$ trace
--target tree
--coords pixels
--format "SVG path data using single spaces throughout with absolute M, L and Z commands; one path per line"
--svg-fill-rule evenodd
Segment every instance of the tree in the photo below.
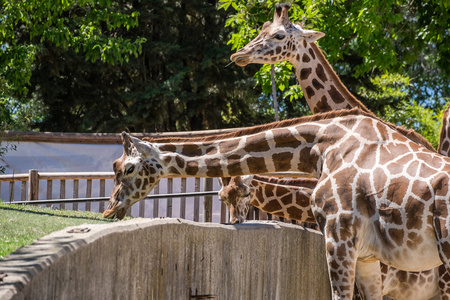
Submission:
M 224 28 L 226 12 L 217 10 L 217 1 L 170 1 L 150 0 L 148 1 L 119 2 L 114 5 L 115 11 L 125 15 L 132 11 L 139 15 L 139 25 L 131 28 L 117 27 L 108 31 L 109 35 L 132 41 L 141 38 L 146 39 L 139 57 L 130 56 L 121 64 L 105 64 L 99 60 L 86 60 L 85 54 L 77 53 L 76 49 L 59 46 L 45 40 L 36 47 L 28 91 L 23 98 L 39 104 L 43 117 L 35 121 L 34 129 L 51 131 L 106 132 L 119 132 L 126 129 L 130 131 L 161 131 L 190 130 L 242 126 L 270 120 L 270 116 L 255 108 L 255 100 L 261 92 L 253 87 L 254 81 L 242 68 L 227 67 L 232 50 L 226 45 L 229 30 Z
M 24 114 L 31 116 L 25 111 L 19 111 L 10 104 L 14 102 L 21 104 L 20 108 L 33 109 L 37 108 L 36 100 L 27 95 L 33 69 L 35 68 L 36 56 L 42 52 L 45 45 L 68 50 L 77 53 L 83 53 L 83 58 L 92 62 L 100 60 L 110 64 L 120 64 L 141 52 L 141 46 L 146 40 L 138 37 L 132 40 L 113 35 L 113 30 L 120 28 L 130 29 L 137 25 L 138 12 L 130 10 L 119 12 L 117 3 L 108 0 L 94 1 L 90 0 L 74 1 L 18 1 L 6 0 L 1 3 L 0 34 L 0 110 L 2 114 L 2 123 L 10 122 L 10 127 L 22 122 L 17 115 Z

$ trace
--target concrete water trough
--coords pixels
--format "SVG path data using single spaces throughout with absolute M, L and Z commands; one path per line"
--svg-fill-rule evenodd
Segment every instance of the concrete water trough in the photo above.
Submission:
M 331 299 L 326 263 L 323 236 L 319 233 L 294 225 L 268 221 L 258 221 L 235 225 L 227 225 L 208 223 L 198 223 L 181 219 L 135 219 L 128 221 L 97 225 L 83 225 L 69 228 L 50 234 L 30 245 L 21 248 L 0 261 L 0 272 L 4 272 L 0 287 L 0 299 L 156 299 L 223 299 Z

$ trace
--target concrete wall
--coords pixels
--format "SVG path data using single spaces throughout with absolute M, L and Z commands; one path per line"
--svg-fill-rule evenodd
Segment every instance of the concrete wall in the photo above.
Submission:
M 224 225 L 208 223 L 199 223 L 178 219 L 137 219 L 129 221 L 103 225 L 88 225 L 75 227 L 91 229 L 86 233 L 68 233 L 66 229 L 47 236 L 29 246 L 23 247 L 0 262 L 0 271 L 8 275 L 0 284 L 0 299 L 157 299 L 197 299 L 193 295 L 213 295 L 222 300 L 237 299 L 330 299 L 330 290 L 326 266 L 323 235 L 293 225 L 271 222 L 254 222 L 237 225 Z

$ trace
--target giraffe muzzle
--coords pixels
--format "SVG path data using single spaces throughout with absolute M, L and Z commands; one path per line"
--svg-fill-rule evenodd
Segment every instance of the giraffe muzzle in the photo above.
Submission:
M 249 56 L 242 53 L 237 52 L 230 57 L 231 61 L 235 63 L 239 66 L 245 66 L 249 64 L 250 62 Z
M 103 213 L 103 217 L 108 219 L 112 219 L 116 217 L 118 218 L 116 219 L 122 220 L 125 216 L 127 208 L 122 208 L 120 207 L 121 203 L 117 200 L 112 203 L 113 204 L 110 203 L 107 208 Z

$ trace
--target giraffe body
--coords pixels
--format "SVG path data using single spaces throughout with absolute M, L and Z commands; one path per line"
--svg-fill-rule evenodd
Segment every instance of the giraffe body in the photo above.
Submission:
M 310 197 L 318 181 L 312 178 L 282 179 L 253 175 L 221 179 L 222 187 L 219 193 L 220 200 L 225 202 L 230 212 L 231 223 L 242 223 L 248 211 L 248 203 L 268 213 L 282 217 L 305 222 L 316 223 L 312 213 Z M 444 265 L 434 269 L 418 272 L 409 272 L 400 270 L 380 263 L 382 287 L 382 294 L 396 300 L 405 300 L 414 299 L 418 300 L 439 299 L 440 295 L 439 284 L 439 269 L 445 273 Z M 371 292 L 366 283 L 358 280 L 358 290 L 364 291 L 364 296 L 359 295 L 355 299 L 373 298 L 366 294 Z
M 371 113 L 368 109 L 350 93 L 340 80 L 316 44 L 314 42 L 325 35 L 321 32 L 305 30 L 298 25 L 292 24 L 288 15 L 289 5 L 283 4 L 276 6 L 273 22 L 265 23 L 259 35 L 247 45 L 231 56 L 231 60 L 240 66 L 244 66 L 250 63 L 270 64 L 283 61 L 288 61 L 294 66 L 298 81 L 304 93 L 305 98 L 310 108 L 313 113 L 324 112 L 344 108 L 358 107 L 365 111 Z M 443 138 L 448 130 L 444 116 L 439 153 L 446 155 L 450 154 L 450 143 L 444 143 Z M 406 136 L 433 151 L 434 149 L 428 142 L 407 133 Z M 441 278 L 445 278 L 447 274 L 441 274 Z
M 188 142 L 156 144 L 141 141 L 123 133 L 124 155 L 114 162 L 115 185 L 104 217 L 122 216 L 133 203 L 145 198 L 162 176 L 225 177 L 287 171 L 298 171 L 311 173 L 319 180 L 311 196 L 311 205 L 314 216 L 324 235 L 332 292 L 335 299 L 352 299 L 356 266 L 361 264 L 365 266 L 358 275 L 374 285 L 371 289 L 381 292 L 381 271 L 375 264 L 377 260 L 400 269 L 411 271 L 421 271 L 431 269 L 444 262 L 448 270 L 450 263 L 449 223 L 448 210 L 450 195 L 448 187 L 450 172 L 450 159 L 428 150 L 413 142 L 384 122 L 358 109 L 354 109 L 258 126 L 228 135 L 220 135 L 201 142 Z

